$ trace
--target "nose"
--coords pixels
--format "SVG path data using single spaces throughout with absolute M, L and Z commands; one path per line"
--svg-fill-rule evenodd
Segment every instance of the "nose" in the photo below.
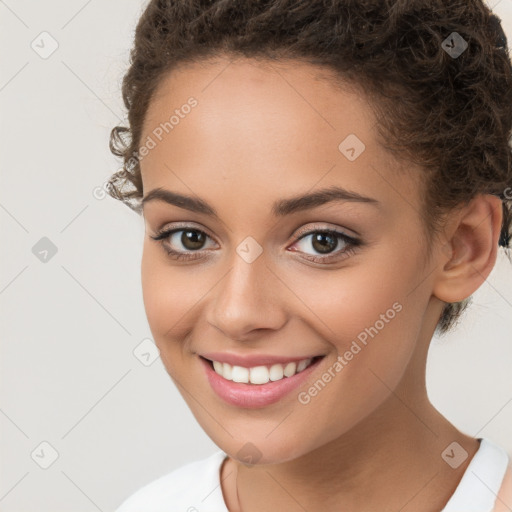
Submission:
M 235 253 L 232 262 L 232 266 L 212 291 L 206 315 L 208 323 L 221 331 L 226 338 L 241 341 L 253 340 L 255 331 L 261 332 L 262 329 L 279 330 L 287 321 L 286 309 L 284 305 L 286 301 L 286 288 L 282 283 L 273 270 L 268 267 L 263 254 L 254 261 L 249 263 Z

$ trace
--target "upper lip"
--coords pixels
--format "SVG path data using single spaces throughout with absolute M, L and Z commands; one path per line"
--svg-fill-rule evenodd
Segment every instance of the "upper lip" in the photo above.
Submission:
M 295 356 L 285 356 L 266 354 L 245 354 L 245 355 L 226 352 L 210 352 L 208 353 L 198 354 L 203 358 L 223 363 L 227 363 L 233 366 L 250 367 L 277 364 L 285 364 L 291 362 L 295 362 L 297 363 L 302 360 L 319 356 L 323 356 L 323 354 L 317 354 L 306 356 L 297 357 Z

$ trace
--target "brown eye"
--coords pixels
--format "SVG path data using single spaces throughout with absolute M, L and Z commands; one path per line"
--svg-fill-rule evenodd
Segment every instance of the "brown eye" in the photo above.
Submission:
M 341 232 L 330 229 L 316 229 L 308 232 L 299 237 L 295 243 L 293 251 L 304 253 L 303 257 L 304 259 L 318 263 L 336 262 L 348 257 L 354 253 L 357 248 L 363 244 L 361 240 L 355 239 Z M 313 252 L 307 252 L 312 250 Z
M 317 233 L 313 235 L 312 241 L 312 245 L 314 249 L 320 253 L 328 253 L 335 249 L 338 245 L 338 241 L 337 237 L 329 233 Z
M 180 238 L 180 241 L 183 246 L 184 247 L 189 250 L 198 250 L 202 249 L 204 244 L 206 240 L 206 234 L 200 231 L 196 230 L 182 230 L 182 234 Z
M 151 236 L 152 239 L 158 241 L 169 255 L 175 259 L 183 260 L 200 258 L 206 243 L 211 237 L 201 230 L 193 228 L 186 228 L 167 229 L 160 232 L 155 236 Z
M 351 240 L 344 234 L 331 231 L 320 231 L 316 231 L 310 232 L 300 237 L 296 244 L 303 247 L 299 249 L 303 252 L 308 253 L 308 249 L 312 248 L 317 253 L 324 254 L 328 254 L 335 250 L 340 244 L 340 240 L 346 244 L 344 245 L 350 245 Z

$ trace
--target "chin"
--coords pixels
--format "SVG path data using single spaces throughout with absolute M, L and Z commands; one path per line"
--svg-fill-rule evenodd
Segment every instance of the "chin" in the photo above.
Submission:
M 213 439 L 217 446 L 233 459 L 244 465 L 255 467 L 270 464 L 278 464 L 297 459 L 315 448 L 306 446 L 296 436 L 278 436 L 276 435 L 274 439 L 266 438 L 262 436 L 247 437 L 245 441 L 238 439 L 224 439 L 218 442 Z

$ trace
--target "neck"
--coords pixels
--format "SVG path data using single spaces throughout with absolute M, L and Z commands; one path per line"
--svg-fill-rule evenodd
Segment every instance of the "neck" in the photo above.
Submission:
M 478 448 L 478 442 L 458 431 L 430 405 L 429 409 L 422 409 L 421 418 L 407 407 L 393 394 L 390 399 L 377 410 L 373 418 L 369 418 L 341 437 L 297 459 L 278 464 L 248 467 L 235 461 L 231 481 L 234 492 L 233 498 L 228 505 L 230 511 L 248 512 L 278 510 L 283 509 L 291 512 L 317 509 L 320 502 L 324 511 L 344 510 L 354 512 L 379 511 L 423 512 L 442 509 L 458 484 L 470 460 Z M 464 464 L 453 470 L 441 457 L 442 452 L 455 440 L 470 454 Z

